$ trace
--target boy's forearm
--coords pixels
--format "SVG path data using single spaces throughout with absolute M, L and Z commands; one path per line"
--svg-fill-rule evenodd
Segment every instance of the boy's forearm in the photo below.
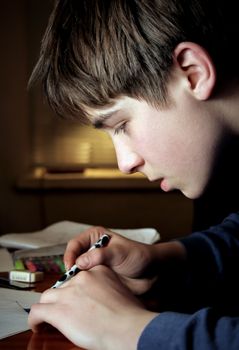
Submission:
M 183 244 L 179 241 L 171 241 L 169 242 L 159 243 L 154 245 L 151 247 L 152 251 L 152 257 L 153 263 L 157 263 L 156 264 L 160 263 L 176 261 L 177 262 L 182 262 L 186 260 L 186 250 Z

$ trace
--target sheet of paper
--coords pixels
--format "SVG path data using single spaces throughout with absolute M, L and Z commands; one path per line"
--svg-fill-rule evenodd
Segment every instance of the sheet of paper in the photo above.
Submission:
M 87 224 L 79 223 L 68 221 L 63 221 L 51 225 L 44 229 L 40 231 L 36 231 L 31 233 L 16 233 L 6 234 L 0 237 L 0 245 L 10 248 L 25 249 L 23 248 L 29 249 L 36 248 L 45 247 L 53 245 L 57 245 L 66 243 L 72 238 L 79 234 L 83 231 L 92 226 Z M 145 243 L 152 244 L 159 240 L 160 236 L 158 232 L 153 228 L 125 229 L 117 229 L 111 229 L 120 234 L 133 240 L 139 241 Z
M 42 230 L 28 233 L 11 233 L 0 236 L 0 243 L 3 247 L 14 248 L 38 248 L 53 245 L 65 243 L 69 241 L 73 236 L 90 227 L 90 225 L 81 224 L 73 222 L 66 221 L 62 221 L 51 225 Z
M 0 272 L 7 272 L 13 269 L 14 267 L 13 260 L 11 255 L 8 251 L 8 250 L 4 248 L 0 248 Z
M 30 308 L 32 304 L 33 304 L 39 301 L 41 293 L 39 293 L 28 291 L 21 291 L 4 288 L 0 288 L 0 339 L 22 332 L 28 330 L 29 328 L 27 321 L 28 319 L 28 313 L 22 308 Z

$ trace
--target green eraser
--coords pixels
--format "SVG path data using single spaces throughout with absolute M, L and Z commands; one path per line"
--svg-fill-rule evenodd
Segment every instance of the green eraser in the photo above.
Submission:
M 15 269 L 18 270 L 25 270 L 25 267 L 22 261 L 23 260 L 18 259 L 20 260 L 16 260 L 14 263 Z

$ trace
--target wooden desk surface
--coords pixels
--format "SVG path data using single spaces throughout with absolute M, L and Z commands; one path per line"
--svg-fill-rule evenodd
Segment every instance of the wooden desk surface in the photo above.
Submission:
M 47 331 L 42 332 L 44 333 L 35 334 L 30 331 L 23 332 L 13 336 L 0 340 L 0 349 L 3 350 L 51 350 L 55 349 L 60 350 L 72 350 L 81 349 L 73 344 L 60 333 L 56 330 Z M 45 274 L 44 281 L 36 283 L 36 287 L 32 290 L 39 292 L 41 292 L 53 285 L 55 281 L 59 278 L 59 274 L 50 273 L 52 274 Z M 7 275 L 2 273 L 1 273 L 2 276 Z
M 76 346 L 72 343 L 65 337 L 61 333 L 54 329 L 50 329 L 41 333 L 35 334 L 30 331 L 23 332 L 13 336 L 0 340 L 0 349 L 3 350 L 53 350 L 84 350 L 81 348 Z M 42 292 L 53 285 L 60 275 L 53 273 L 49 273 L 45 275 L 44 281 L 36 283 L 35 289 L 30 289 L 38 292 Z M 150 295 L 149 298 L 142 300 L 148 308 L 154 311 L 157 311 L 157 302 L 155 303 L 153 298 Z M 0 273 L 1 276 L 7 276 L 7 273 Z

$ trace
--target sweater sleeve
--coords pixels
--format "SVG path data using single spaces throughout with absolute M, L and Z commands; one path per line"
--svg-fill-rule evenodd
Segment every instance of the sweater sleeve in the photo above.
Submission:
M 239 280 L 238 276 L 239 260 L 239 213 L 233 213 L 226 218 L 221 224 L 211 227 L 207 230 L 200 232 L 196 232 L 185 238 L 180 241 L 184 245 L 187 252 L 187 262 L 186 285 L 187 293 L 198 300 L 198 307 L 211 306 L 221 307 L 223 302 L 223 307 L 231 308 L 235 309 L 235 303 L 238 299 L 239 291 Z
M 147 325 L 142 333 L 138 343 L 138 350 L 190 350 L 210 350 L 214 349 L 221 350 L 239 350 L 239 261 L 239 213 L 232 213 L 220 225 L 210 227 L 207 231 L 196 232 L 189 236 L 180 240 L 187 252 L 187 258 L 186 269 L 179 279 L 175 278 L 179 287 L 172 290 L 170 284 L 166 285 L 166 290 L 172 299 L 177 292 L 183 284 L 182 294 L 177 300 L 181 307 L 165 309 Z M 172 280 L 174 276 L 170 274 Z
M 155 318 L 146 326 L 139 339 L 138 343 L 137 350 L 201 350 L 239 350 L 239 317 L 224 316 L 220 316 L 216 311 L 211 308 L 204 308 L 191 315 L 171 312 L 164 312 Z

